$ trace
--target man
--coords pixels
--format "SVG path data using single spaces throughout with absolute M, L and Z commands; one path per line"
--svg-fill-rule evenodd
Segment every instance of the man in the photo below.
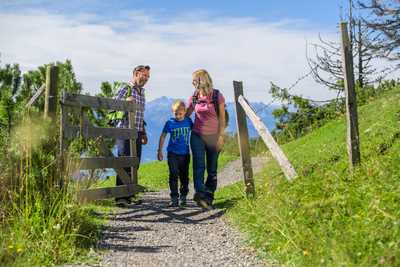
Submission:
M 150 77 L 150 66 L 140 65 L 133 68 L 133 76 L 131 81 L 123 86 L 118 92 L 116 99 L 121 100 L 133 101 L 136 104 L 137 108 L 135 116 L 135 125 L 138 135 L 136 141 L 136 148 L 138 160 L 140 165 L 142 146 L 143 145 L 147 144 L 148 140 L 145 130 L 144 114 L 145 106 L 145 98 L 143 85 L 144 86 Z M 130 140 L 117 139 L 116 142 L 118 156 L 130 156 Z M 124 118 L 118 121 L 116 127 L 123 128 L 128 128 L 129 124 L 127 113 Z M 130 203 L 130 197 L 116 198 L 117 206 L 124 206 Z M 121 178 L 117 175 L 116 180 L 116 185 L 122 185 L 123 183 Z M 124 168 L 129 176 L 131 173 L 131 168 Z

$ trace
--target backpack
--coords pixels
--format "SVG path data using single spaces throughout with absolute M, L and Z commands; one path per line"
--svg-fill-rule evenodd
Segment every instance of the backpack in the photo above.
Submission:
M 108 118 L 108 123 L 107 123 L 109 126 L 116 127 L 117 123 L 120 121 L 125 119 L 127 115 L 127 113 L 128 112 L 112 110 L 114 111 L 109 111 L 106 115 L 107 120 Z M 130 84 L 124 83 L 123 85 L 118 91 L 114 99 L 120 94 L 122 90 L 126 90 L 126 95 L 123 97 L 126 98 L 132 94 L 132 87 Z
M 214 106 L 217 115 L 219 118 L 219 105 L 218 101 L 219 95 L 220 93 L 218 89 L 213 89 L 212 96 L 212 102 Z M 193 107 L 198 103 L 198 93 L 199 92 L 195 91 L 192 97 L 192 101 Z M 225 123 L 224 127 L 226 128 L 229 124 L 229 114 L 226 107 L 226 103 L 225 105 Z

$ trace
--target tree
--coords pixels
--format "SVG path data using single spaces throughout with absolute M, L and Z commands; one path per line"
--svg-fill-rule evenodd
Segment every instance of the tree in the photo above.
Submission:
M 358 4 L 362 10 L 369 12 L 369 16 L 363 20 L 367 26 L 375 32 L 378 41 L 371 45 L 375 52 L 379 54 L 379 56 L 395 61 L 400 60 L 400 48 L 400 1 L 396 0 L 379 1 L 377 0 L 371 0 L 369 1 L 359 1 Z M 399 67 L 400 63 L 396 65 Z
M 12 127 L 14 122 L 14 118 L 16 115 L 18 108 L 16 104 L 16 100 L 21 82 L 21 72 L 18 64 L 12 65 L 8 64 L 3 67 L 0 67 L 0 127 L 6 130 L 7 135 L 10 136 Z
M 353 8 L 353 1 L 349 0 L 349 11 L 347 17 L 349 24 L 349 29 L 350 41 L 355 64 L 355 74 L 357 77 L 357 85 L 362 88 L 366 85 L 371 84 L 381 79 L 389 68 L 382 69 L 380 73 L 372 64 L 377 55 L 373 52 L 372 47 L 378 40 L 376 35 L 371 30 L 363 21 L 360 16 L 354 15 Z M 338 95 L 344 90 L 342 64 L 341 46 L 339 42 L 325 40 L 319 35 L 320 43 L 310 45 L 314 48 L 315 57 L 310 57 L 307 52 L 307 59 L 315 81 L 333 90 L 338 90 Z

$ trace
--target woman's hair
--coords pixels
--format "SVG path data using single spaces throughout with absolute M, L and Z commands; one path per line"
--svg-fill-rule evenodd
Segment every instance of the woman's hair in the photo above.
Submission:
M 194 81 L 194 82 L 198 83 L 195 85 L 196 89 L 202 91 L 206 94 L 208 94 L 212 92 L 213 88 L 213 83 L 211 78 L 208 72 L 204 69 L 199 69 L 192 73 Z
M 177 111 L 178 109 L 182 107 L 182 108 L 186 109 L 185 104 L 184 102 L 180 100 L 176 100 L 171 106 L 173 112 Z

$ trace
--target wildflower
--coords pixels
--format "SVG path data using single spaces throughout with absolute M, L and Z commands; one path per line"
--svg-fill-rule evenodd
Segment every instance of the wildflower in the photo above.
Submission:
M 309 252 L 306 250 L 304 250 L 303 253 L 304 256 L 309 256 Z
M 17 253 L 20 253 L 24 250 L 22 248 L 18 248 L 17 251 Z
M 8 248 L 9 249 L 11 250 L 15 247 L 13 245 L 9 245 Z

